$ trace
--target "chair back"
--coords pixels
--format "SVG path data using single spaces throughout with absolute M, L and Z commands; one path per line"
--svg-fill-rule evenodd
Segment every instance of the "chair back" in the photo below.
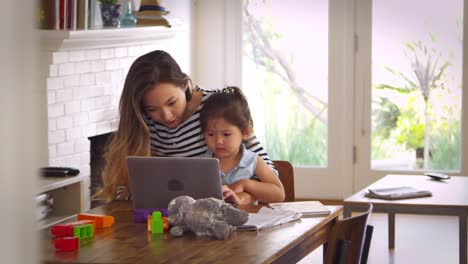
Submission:
M 295 201 L 294 182 L 294 175 L 293 168 L 290 162 L 281 160 L 275 160 L 273 161 L 274 165 L 278 171 L 278 174 L 281 181 L 285 190 L 285 202 L 290 202 Z
M 372 234 L 372 228 L 369 233 L 367 223 L 368 218 L 371 213 L 373 208 L 372 204 L 369 204 L 368 210 L 364 213 L 358 216 L 351 217 L 341 220 L 337 220 L 328 238 L 327 246 L 325 254 L 325 264 L 353 264 L 362 263 L 361 258 L 363 251 L 364 244 L 369 247 Z M 368 247 L 364 251 L 363 261 L 367 262 Z M 368 239 L 366 242 L 366 233 L 368 233 Z

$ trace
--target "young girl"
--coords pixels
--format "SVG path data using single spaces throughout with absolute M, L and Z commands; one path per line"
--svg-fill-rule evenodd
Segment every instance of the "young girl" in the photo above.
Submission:
M 215 157 L 219 160 L 222 180 L 224 197 L 226 201 L 236 204 L 245 204 L 253 202 L 257 200 L 265 203 L 272 202 L 280 202 L 284 200 L 285 194 L 283 186 L 277 175 L 271 170 L 263 159 L 257 154 L 246 149 L 243 142 L 252 136 L 253 128 L 253 124 L 247 100 L 240 89 L 236 87 L 228 87 L 217 93 L 211 95 L 205 102 L 202 110 L 200 114 L 200 120 L 202 129 L 208 149 L 208 155 Z

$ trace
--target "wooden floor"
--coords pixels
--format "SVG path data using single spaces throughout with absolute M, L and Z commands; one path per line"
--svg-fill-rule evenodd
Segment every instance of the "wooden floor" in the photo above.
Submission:
M 380 213 L 372 213 L 369 223 L 374 226 L 374 233 L 372 239 L 368 262 L 370 264 L 392 263 L 393 264 L 411 264 L 416 263 L 435 264 L 444 263 L 442 264 L 458 263 L 459 259 L 458 248 L 458 218 L 451 216 L 432 216 L 410 215 L 396 215 L 395 234 L 395 249 L 390 251 L 388 248 L 388 234 L 387 215 Z M 322 248 L 319 248 L 299 262 L 300 264 L 313 263 L 322 263 Z

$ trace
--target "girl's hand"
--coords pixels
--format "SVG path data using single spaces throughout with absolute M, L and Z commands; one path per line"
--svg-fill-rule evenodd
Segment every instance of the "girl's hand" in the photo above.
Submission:
M 225 185 L 223 185 L 222 188 L 223 193 L 223 197 L 225 201 L 234 205 L 238 204 L 242 201 L 240 199 L 234 191 L 227 186 Z

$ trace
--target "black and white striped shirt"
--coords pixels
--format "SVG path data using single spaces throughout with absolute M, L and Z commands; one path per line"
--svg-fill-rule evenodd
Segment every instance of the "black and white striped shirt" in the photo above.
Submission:
M 147 117 L 146 122 L 150 130 L 151 144 L 151 150 L 152 156 L 164 156 L 187 157 L 194 157 L 203 155 L 207 150 L 207 146 L 201 129 L 200 116 L 200 112 L 207 98 L 212 94 L 220 90 L 204 90 L 198 87 L 196 87 L 204 93 L 203 94 L 200 105 L 193 115 L 177 127 L 178 128 L 171 129 L 157 122 L 153 121 Z M 276 171 L 272 162 L 256 137 L 252 136 L 247 142 L 244 142 L 246 148 L 256 153 L 265 160 L 266 163 Z

